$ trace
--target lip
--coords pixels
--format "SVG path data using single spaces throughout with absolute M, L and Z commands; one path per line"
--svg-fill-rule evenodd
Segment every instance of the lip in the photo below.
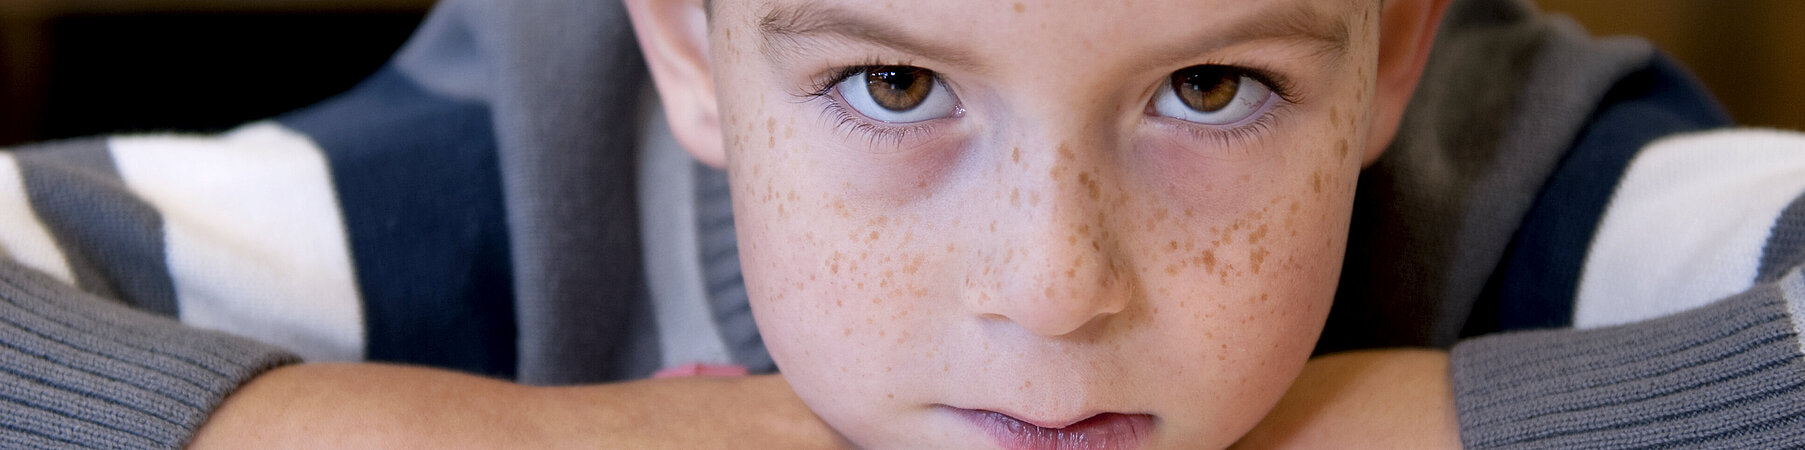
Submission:
M 1154 421 L 1152 416 L 1144 414 L 1102 413 L 1062 424 L 1029 421 L 1000 412 L 949 407 L 965 420 L 983 430 L 993 438 L 1000 447 L 1011 450 L 1075 450 L 1130 449 L 1140 448 L 1153 431 Z

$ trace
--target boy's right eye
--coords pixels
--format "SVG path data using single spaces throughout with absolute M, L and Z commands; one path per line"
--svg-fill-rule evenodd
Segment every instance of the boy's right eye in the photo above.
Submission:
M 956 115 L 958 105 L 957 100 L 933 71 L 913 66 L 872 66 L 853 71 L 836 85 L 835 89 L 850 108 L 871 119 L 892 124 L 913 123 Z

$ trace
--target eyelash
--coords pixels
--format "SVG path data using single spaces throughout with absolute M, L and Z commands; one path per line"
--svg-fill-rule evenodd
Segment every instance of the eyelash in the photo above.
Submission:
M 863 63 L 839 68 L 813 80 L 804 92 L 798 94 L 804 101 L 815 100 L 826 100 L 822 114 L 831 114 L 837 129 L 852 136 L 865 136 L 869 144 L 874 146 L 879 143 L 900 144 L 904 142 L 911 136 L 932 127 L 932 122 L 901 125 L 878 124 L 853 111 L 849 111 L 843 100 L 836 98 L 835 88 L 841 82 L 875 67 L 894 66 L 914 66 L 907 61 L 890 63 L 873 60 Z
M 805 101 L 827 99 L 822 112 L 833 116 L 837 129 L 849 135 L 863 135 L 872 144 L 883 142 L 898 144 L 905 142 L 908 137 L 931 128 L 933 124 L 879 125 L 847 109 L 842 100 L 836 98 L 835 87 L 842 81 L 875 67 L 892 66 L 913 66 L 907 61 L 895 63 L 874 61 L 841 67 L 813 80 L 798 96 Z M 1174 124 L 1199 141 L 1210 141 L 1224 148 L 1236 148 L 1270 134 L 1275 123 L 1288 108 L 1303 101 L 1290 80 L 1271 71 L 1257 68 L 1224 64 L 1206 63 L 1201 65 L 1218 65 L 1232 68 L 1239 75 L 1246 76 L 1266 85 L 1276 98 L 1258 112 L 1253 121 L 1229 127 L 1214 127 L 1192 123 Z
M 1298 104 L 1305 100 L 1298 92 L 1290 80 L 1270 70 L 1229 64 L 1204 63 L 1199 65 L 1213 65 L 1231 68 L 1237 76 L 1245 76 L 1265 85 L 1276 98 L 1268 100 L 1268 104 L 1255 114 L 1254 119 L 1243 124 L 1227 127 L 1215 127 L 1187 122 L 1175 125 L 1183 129 L 1196 140 L 1213 142 L 1222 148 L 1248 149 L 1250 143 L 1263 137 L 1270 135 L 1275 124 L 1286 113 L 1290 106 Z

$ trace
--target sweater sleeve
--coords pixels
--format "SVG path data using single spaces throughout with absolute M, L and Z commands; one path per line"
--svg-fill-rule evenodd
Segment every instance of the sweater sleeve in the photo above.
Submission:
M 1662 447 L 1771 448 L 1774 443 L 1805 441 L 1805 355 L 1801 355 L 1800 312 L 1805 306 L 1805 274 L 1795 267 L 1784 279 L 1762 284 L 1710 305 L 1653 320 L 1594 329 L 1531 331 L 1490 336 L 1463 342 L 1453 352 L 1452 373 L 1463 443 L 1470 448 L 1577 448 Z
M 1617 189 L 1587 252 L 1574 307 L 1573 328 L 1506 333 L 1469 340 L 1454 347 L 1451 370 L 1463 442 L 1470 448 L 1594 448 L 1659 447 L 1766 448 L 1805 441 L 1805 300 L 1805 161 L 1805 136 L 1772 132 L 1726 131 L 1679 136 L 1658 141 L 1639 154 Z
M 271 368 L 298 361 L 291 353 L 269 345 L 223 333 L 186 327 L 173 320 L 130 308 L 116 301 L 82 292 L 43 273 L 0 259 L 0 448 L 175 448 L 184 445 L 218 404 L 242 383 Z
M 303 358 L 354 359 L 362 356 L 358 301 L 344 262 L 346 249 L 329 189 L 324 189 L 325 168 L 297 134 L 263 123 L 218 136 L 146 136 L 85 139 L 0 151 L 0 448 L 172 448 L 184 445 L 229 392 L 266 370 Z

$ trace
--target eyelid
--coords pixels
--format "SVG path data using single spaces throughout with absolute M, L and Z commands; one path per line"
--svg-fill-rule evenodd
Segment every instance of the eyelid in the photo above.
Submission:
M 1289 79 L 1274 71 L 1243 65 L 1204 63 L 1184 67 L 1215 65 L 1233 69 L 1236 76 L 1249 78 L 1266 86 L 1270 96 L 1246 119 L 1223 125 L 1213 125 L 1165 116 L 1156 112 L 1154 103 L 1164 91 L 1172 90 L 1169 77 L 1164 77 L 1154 91 L 1145 111 L 1160 125 L 1188 135 L 1192 141 L 1202 141 L 1211 142 L 1214 148 L 1224 149 L 1251 150 L 1255 141 L 1269 135 L 1277 124 L 1292 108 L 1303 100 Z
M 799 95 L 805 100 L 825 102 L 821 112 L 830 118 L 838 130 L 852 137 L 864 136 L 868 139 L 868 147 L 875 147 L 880 144 L 895 146 L 906 144 L 908 140 L 942 126 L 946 119 L 964 117 L 965 109 L 951 83 L 938 72 L 934 72 L 939 89 L 947 89 L 947 95 L 953 95 L 955 103 L 954 111 L 950 116 L 910 123 L 889 123 L 870 118 L 852 109 L 840 93 L 838 87 L 841 82 L 875 67 L 899 66 L 918 67 L 905 61 L 893 62 L 871 60 L 865 63 L 840 67 L 826 71 L 812 79 L 805 93 Z

